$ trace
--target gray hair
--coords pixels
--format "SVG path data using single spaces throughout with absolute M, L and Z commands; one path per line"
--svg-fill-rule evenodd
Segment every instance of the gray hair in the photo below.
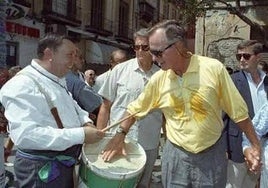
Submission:
M 144 37 L 148 38 L 149 36 L 148 29 L 146 28 L 142 28 L 140 29 L 133 34 L 134 42 L 136 38 L 139 37 Z
M 154 34 L 156 30 L 161 29 L 163 29 L 165 33 L 166 37 L 168 43 L 177 42 L 175 41 L 180 41 L 186 45 L 186 34 L 185 29 L 181 26 L 179 22 L 175 20 L 167 20 L 160 22 L 153 26 L 149 31 L 149 35 L 150 35 Z

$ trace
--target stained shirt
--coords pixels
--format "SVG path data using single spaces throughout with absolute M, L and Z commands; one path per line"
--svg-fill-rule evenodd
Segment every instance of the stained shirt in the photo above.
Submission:
M 267 99 L 264 105 L 263 105 L 254 117 L 252 121 L 252 122 L 254 126 L 255 131 L 259 139 L 260 139 L 264 136 L 268 134 L 268 102 Z M 242 145 L 244 151 L 247 147 L 250 147 L 250 143 L 249 141 L 243 133 L 243 140 Z M 264 149 L 267 145 L 268 147 L 268 138 L 264 139 L 262 143 L 262 146 Z
M 110 125 L 116 122 L 122 118 L 126 109 L 128 104 L 137 98 L 142 91 L 143 91 L 144 87 L 153 74 L 159 70 L 157 66 L 153 64 L 150 70 L 146 73 L 140 68 L 136 57 L 114 67 L 111 72 L 109 76 L 99 91 L 100 96 L 101 95 L 113 103 L 110 110 Z M 154 149 L 158 147 L 159 143 L 160 132 L 162 124 L 162 115 L 160 111 L 155 111 L 149 112 L 148 116 L 138 120 L 131 128 L 127 136 L 139 142 L 143 146 L 145 150 Z M 116 132 L 117 126 L 110 131 L 112 132 Z
M 137 111 L 141 111 L 135 117 L 143 117 L 152 109 L 161 109 L 166 119 L 167 138 L 173 143 L 184 148 L 186 150 L 193 153 L 198 153 L 213 145 L 220 137 L 223 129 L 222 114 L 223 109 L 235 122 L 239 122 L 248 118 L 248 112 L 246 104 L 237 90 L 223 64 L 215 59 L 196 55 L 192 55 L 189 66 L 187 70 L 181 77 L 176 75 L 174 71 L 170 70 L 165 71 L 161 70 L 152 76 L 141 95 L 134 101 L 128 105 L 128 112 L 132 114 Z
M 87 122 L 92 122 L 88 117 L 88 113 L 82 110 L 72 98 L 67 90 L 66 85 L 65 78 L 59 78 L 47 71 L 33 60 L 32 60 L 31 64 L 25 68 L 18 74 L 6 83 L 2 88 L 0 92 L 0 100 L 5 108 L 5 115 L 9 122 L 10 136 L 14 143 L 21 149 L 48 150 L 62 151 L 74 145 L 83 143 L 85 137 L 83 128 L 81 126 Z M 35 82 L 28 75 L 33 75 L 33 77 L 45 91 L 58 111 L 59 116 L 65 129 L 59 129 L 50 111 L 50 108 L 43 94 Z

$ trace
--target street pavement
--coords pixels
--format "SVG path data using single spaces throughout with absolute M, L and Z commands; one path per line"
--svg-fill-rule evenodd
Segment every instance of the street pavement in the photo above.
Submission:
M 151 184 L 151 188 L 162 188 L 161 181 L 161 160 L 162 148 L 162 144 L 159 149 L 159 156 L 155 164 L 153 172 Z M 18 148 L 14 147 L 9 158 L 8 159 L 9 165 L 4 167 L 6 168 L 5 169 L 13 174 L 14 174 L 14 170 L 13 166 L 9 166 L 14 162 L 16 150 Z M 14 184 L 11 186 L 6 186 L 9 188 L 18 188 L 18 186 L 16 184 L 16 178 L 14 177 L 15 179 Z M 8 180 L 7 177 L 6 179 Z

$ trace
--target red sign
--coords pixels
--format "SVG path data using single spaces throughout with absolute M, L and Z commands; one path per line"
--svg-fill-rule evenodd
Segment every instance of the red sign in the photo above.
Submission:
M 16 23 L 10 22 L 6 22 L 6 31 L 10 33 L 14 33 L 24 35 L 22 36 L 27 36 L 37 38 L 41 37 L 40 36 L 40 30 L 38 29 L 26 26 Z

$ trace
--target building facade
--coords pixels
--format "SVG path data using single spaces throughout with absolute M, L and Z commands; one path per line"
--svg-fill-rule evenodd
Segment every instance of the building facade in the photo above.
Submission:
M 7 9 L 7 18 L 6 22 L 7 38 L 7 67 L 18 65 L 23 67 L 29 64 L 32 58 L 36 57 L 37 42 L 46 32 L 55 32 L 68 35 L 74 38 L 82 52 L 89 67 L 97 69 L 97 75 L 106 70 L 109 60 L 110 53 L 115 49 L 119 48 L 128 51 L 130 55 L 134 54 L 131 47 L 133 39 L 133 33 L 141 27 L 149 27 L 159 21 L 166 19 L 176 19 L 178 15 L 177 1 L 173 0 L 161 0 L 157 1 L 151 0 L 13 0 L 9 5 Z
M 232 68 L 237 71 L 238 67 L 238 63 L 235 57 L 237 45 L 244 39 L 249 40 L 258 40 L 264 43 L 264 39 L 262 34 L 256 29 L 256 26 L 252 26 L 244 21 L 233 12 L 226 9 L 226 4 L 218 3 L 213 9 L 207 10 L 205 15 L 197 20 L 196 24 L 195 47 L 195 52 L 199 54 L 208 56 L 216 58 L 227 66 Z M 262 26 L 268 35 L 268 22 L 267 18 L 268 10 L 268 1 L 264 1 L 258 0 L 254 1 L 244 0 L 240 1 L 241 8 L 240 13 L 253 22 Z M 267 46 L 265 49 L 265 53 L 262 54 L 264 60 L 268 62 Z M 236 6 L 235 1 L 229 0 L 225 0 L 230 6 L 234 7 Z

